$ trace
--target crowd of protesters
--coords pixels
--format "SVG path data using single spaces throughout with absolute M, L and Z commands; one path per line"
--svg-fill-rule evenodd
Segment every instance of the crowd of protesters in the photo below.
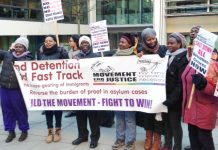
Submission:
M 109 56 L 118 57 L 134 55 L 141 58 L 144 55 L 152 55 L 157 54 L 162 58 L 169 55 L 166 73 L 166 99 L 163 103 L 168 109 L 168 113 L 160 113 L 154 114 L 130 111 L 117 111 L 113 112 L 107 111 L 101 111 L 104 117 L 100 117 L 100 111 L 94 110 L 88 111 L 84 110 L 76 111 L 69 111 L 66 117 L 76 116 L 78 131 L 78 138 L 72 141 L 72 145 L 78 145 L 83 142 L 88 142 L 89 132 L 87 128 L 87 121 L 89 121 L 90 131 L 90 137 L 91 141 L 89 147 L 96 148 L 100 137 L 100 130 L 101 120 L 107 120 L 107 127 L 111 127 L 114 122 L 114 113 L 116 118 L 116 134 L 115 141 L 112 145 L 112 150 L 117 150 L 124 147 L 124 150 L 135 150 L 136 132 L 136 125 L 145 129 L 145 137 L 144 150 L 182 150 L 182 145 L 183 133 L 181 123 L 185 122 L 188 126 L 190 144 L 189 150 L 215 150 L 212 134 L 212 131 L 215 127 L 218 108 L 218 97 L 213 96 L 216 87 L 218 76 L 218 51 L 214 49 L 211 59 L 207 76 L 205 77 L 191 68 L 189 63 L 191 58 L 194 45 L 194 40 L 199 32 L 200 26 L 192 26 L 190 33 L 190 43 L 188 44 L 185 37 L 180 33 L 173 33 L 168 36 L 167 45 L 160 45 L 157 39 L 155 30 L 148 28 L 144 29 L 141 34 L 141 42 L 137 34 L 129 33 L 123 33 L 119 42 L 118 49 Z M 0 78 L 1 94 L 1 104 L 5 131 L 9 133 L 5 141 L 7 143 L 11 142 L 16 136 L 15 129 L 17 121 L 21 134 L 18 140 L 21 142 L 27 138 L 29 127 L 27 110 L 24 101 L 13 67 L 14 61 L 30 61 L 34 59 L 28 50 L 29 46 L 29 41 L 25 36 L 21 36 L 13 43 L 8 51 L 0 50 L 0 59 L 2 62 L 2 69 Z M 53 35 L 46 35 L 43 44 L 37 54 L 37 60 L 74 59 L 86 59 L 101 56 L 97 53 L 93 53 L 91 39 L 87 36 L 72 35 L 69 39 L 71 49 L 68 53 L 64 48 L 58 46 L 56 37 Z M 61 141 L 62 111 L 53 110 L 45 111 L 45 116 L 48 132 L 46 143 L 57 142 Z M 190 100 L 191 90 L 193 83 L 196 89 L 193 94 L 192 99 L 192 105 L 189 109 L 188 104 Z M 164 142 L 161 142 L 161 136 L 164 136 Z M 55 116 L 55 125 L 53 125 L 53 119 Z

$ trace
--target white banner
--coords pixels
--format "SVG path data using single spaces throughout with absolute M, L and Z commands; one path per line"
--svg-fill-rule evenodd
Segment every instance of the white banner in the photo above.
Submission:
M 64 15 L 63 13 L 61 0 L 41 0 L 43 11 L 44 17 L 44 21 L 46 22 L 50 22 L 58 20 L 60 20 L 64 19 Z
M 110 57 L 75 60 L 71 59 L 63 60 L 33 61 L 16 61 L 14 67 L 28 110 L 105 110 L 138 111 L 153 113 L 162 112 L 166 112 L 167 108 L 161 103 L 166 100 L 165 83 L 167 62 L 168 58 L 161 58 L 157 55 L 146 55 L 141 58 L 134 56 Z
M 92 42 L 92 46 L 93 50 L 94 53 L 99 52 L 109 51 L 110 49 L 109 41 L 108 38 L 108 34 L 106 20 L 102 20 L 104 21 L 100 21 L 93 23 L 90 24 L 90 30 Z
M 195 69 L 198 73 L 200 73 L 205 76 L 206 76 L 209 66 L 211 58 L 212 53 L 214 48 L 215 42 L 218 36 L 205 30 L 201 28 L 200 29 L 198 35 L 194 42 L 194 47 L 190 64 L 191 67 Z

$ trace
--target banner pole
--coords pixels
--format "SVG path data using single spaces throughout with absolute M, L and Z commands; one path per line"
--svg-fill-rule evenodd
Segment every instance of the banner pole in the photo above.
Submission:
M 58 26 L 57 21 L 58 20 L 54 21 L 55 34 L 57 41 L 57 45 L 60 46 L 58 34 Z

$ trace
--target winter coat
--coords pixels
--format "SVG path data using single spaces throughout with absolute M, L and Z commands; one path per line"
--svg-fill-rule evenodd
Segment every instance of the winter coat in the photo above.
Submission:
M 146 129 L 144 130 L 151 130 L 160 134 L 164 134 L 164 121 L 159 121 L 155 120 L 155 115 L 157 114 L 152 114 L 141 112 L 136 112 L 136 125 L 142 127 Z M 168 48 L 164 45 L 160 45 L 158 52 L 157 50 L 157 55 L 158 53 L 160 57 L 165 57 L 167 49 Z M 143 53 L 146 55 L 151 54 L 155 54 L 153 53 L 152 53 L 143 49 Z
M 214 97 L 214 93 L 216 85 L 212 82 L 211 82 L 209 78 L 206 77 L 207 81 L 207 85 L 206 86 L 203 90 L 199 91 L 200 90 L 195 89 L 193 96 L 192 103 L 190 109 L 188 109 L 188 105 L 191 91 L 192 87 L 192 79 L 191 75 L 196 73 L 196 71 L 188 65 L 187 66 L 185 70 L 182 75 L 183 89 L 183 110 L 184 122 L 190 124 L 194 125 L 202 129 L 204 129 L 211 130 L 215 128 L 217 112 L 218 110 L 218 97 Z M 215 74 L 213 75 L 217 77 L 218 75 L 217 73 L 212 71 L 212 70 L 217 70 L 217 68 L 215 69 L 213 68 L 218 66 L 217 62 L 211 62 L 208 72 L 209 73 L 211 78 L 211 74 Z M 216 65 L 213 64 L 215 63 Z
M 187 53 L 187 51 L 185 51 L 181 53 L 177 55 L 176 55 L 171 64 L 168 66 L 166 74 L 166 92 L 167 98 L 165 102 L 170 110 L 179 111 L 181 112 L 182 104 L 182 83 L 181 76 L 188 63 L 188 61 L 186 57 Z
M 11 51 L 6 51 L 0 50 L 0 60 L 3 61 L 1 74 L 0 83 L 1 87 L 8 88 L 19 88 L 19 84 L 15 73 L 13 67 L 13 65 L 14 61 L 18 61 L 33 60 L 32 54 L 30 53 L 20 58 L 18 58 L 14 57 Z
M 89 58 L 100 57 L 99 53 L 93 53 L 90 49 L 90 51 L 87 52 L 89 53 L 83 53 L 82 49 L 79 54 L 78 54 L 75 56 L 81 59 Z
M 57 50 L 52 53 L 46 54 L 42 51 L 42 52 L 38 54 L 37 59 L 40 60 L 48 60 L 63 59 L 69 59 L 68 52 L 62 47 L 57 47 Z

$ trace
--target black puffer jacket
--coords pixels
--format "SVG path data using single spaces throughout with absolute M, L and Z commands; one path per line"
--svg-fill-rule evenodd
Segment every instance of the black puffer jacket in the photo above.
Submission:
M 11 52 L 10 51 L 6 51 L 0 50 L 0 59 L 3 63 L 2 65 L 2 69 L 0 79 L 0 83 L 1 87 L 8 88 L 19 88 L 19 83 L 18 83 L 16 75 L 14 71 L 13 66 L 14 61 L 18 61 L 33 60 L 32 54 L 30 53 L 20 58 L 15 58 Z
M 57 47 L 57 49 L 51 53 L 44 53 L 42 50 L 42 52 L 38 54 L 37 59 L 40 60 L 48 60 L 63 59 L 69 59 L 68 52 L 62 47 Z

